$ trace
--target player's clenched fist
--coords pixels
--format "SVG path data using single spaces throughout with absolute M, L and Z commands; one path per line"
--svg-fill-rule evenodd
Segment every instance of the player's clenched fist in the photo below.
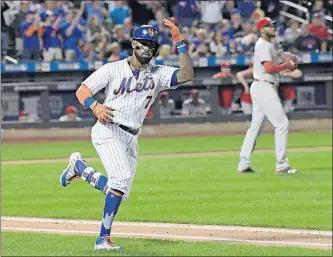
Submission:
M 115 110 L 111 107 L 109 107 L 99 103 L 96 100 L 96 103 L 91 106 L 91 111 L 92 109 L 93 113 L 97 118 L 100 122 L 105 123 L 111 123 L 113 120 L 114 115 L 111 112 Z
M 165 25 L 169 27 L 170 28 L 170 32 L 172 36 L 173 39 L 176 43 L 184 40 L 184 38 L 180 32 L 178 28 L 174 23 L 169 20 L 164 18 L 163 20 L 164 24 Z

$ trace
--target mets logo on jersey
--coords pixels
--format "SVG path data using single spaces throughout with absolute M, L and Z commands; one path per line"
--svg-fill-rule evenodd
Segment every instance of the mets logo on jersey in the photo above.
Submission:
M 143 80 L 143 83 L 139 82 L 137 82 L 133 88 L 132 84 L 132 80 L 135 78 L 133 77 L 126 78 L 128 77 L 123 78 L 121 83 L 119 87 L 116 89 L 115 89 L 113 93 L 116 95 L 122 95 L 125 93 L 129 94 L 133 92 L 139 92 L 152 90 L 155 88 L 155 84 L 152 77 L 150 77 L 146 76 Z

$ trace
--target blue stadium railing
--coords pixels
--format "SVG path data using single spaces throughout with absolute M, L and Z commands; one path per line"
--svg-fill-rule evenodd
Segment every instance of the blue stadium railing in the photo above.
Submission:
M 13 63 L 9 63 L 1 62 L 1 73 L 12 73 L 27 72 L 31 73 L 36 72 L 50 72 L 73 71 L 85 71 L 94 70 L 106 63 L 101 61 L 87 62 L 38 62 L 29 61 L 25 62 Z M 197 58 L 193 58 L 194 67 L 214 67 L 219 66 L 222 61 L 226 60 L 230 61 L 232 65 L 248 65 L 251 61 L 252 56 L 241 55 L 236 56 L 212 57 Z M 305 53 L 299 54 L 299 62 L 307 64 L 326 63 L 332 63 L 332 51 L 327 53 Z M 162 60 L 155 60 L 155 64 L 161 64 L 173 66 L 179 66 L 179 59 L 177 56 Z

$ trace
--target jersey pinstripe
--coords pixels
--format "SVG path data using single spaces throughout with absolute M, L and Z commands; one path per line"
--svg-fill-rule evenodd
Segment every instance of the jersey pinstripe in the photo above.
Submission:
M 140 72 L 138 77 L 136 80 L 128 63 L 128 58 L 120 61 L 105 64 L 94 72 L 85 80 L 81 83 L 88 87 L 94 96 L 99 91 L 105 88 L 105 99 L 103 104 L 110 106 L 115 109 L 114 113 L 114 122 L 132 128 L 137 129 L 141 127 L 148 111 L 154 101 L 158 95 L 160 91 L 177 88 L 177 86 L 170 87 L 173 72 L 179 68 L 167 66 L 149 64 L 146 70 Z M 107 137 L 108 132 L 108 128 L 111 124 L 104 124 L 97 122 L 95 126 L 98 128 L 92 136 L 93 137 Z

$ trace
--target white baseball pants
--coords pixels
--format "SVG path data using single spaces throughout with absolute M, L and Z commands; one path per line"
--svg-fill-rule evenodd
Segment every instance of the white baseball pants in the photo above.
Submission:
M 240 161 L 238 166 L 238 170 L 244 170 L 250 167 L 251 164 L 250 157 L 255 148 L 256 140 L 261 133 L 265 125 L 266 117 L 274 127 L 275 135 L 276 168 L 276 170 L 282 170 L 290 166 L 286 157 L 286 152 L 289 122 L 280 100 L 276 86 L 264 81 L 254 81 L 250 88 L 251 97 L 253 102 L 252 118 L 250 127 L 249 128 L 244 139 L 240 154 Z
M 105 125 L 97 123 L 92 129 L 92 142 L 98 154 L 107 173 L 108 179 L 107 187 L 118 190 L 124 193 L 123 201 L 128 198 L 135 175 L 137 162 L 138 148 L 138 135 L 133 135 L 112 124 Z M 100 126 L 107 126 L 107 129 L 104 127 L 102 132 Z M 104 132 L 107 130 L 107 134 Z

